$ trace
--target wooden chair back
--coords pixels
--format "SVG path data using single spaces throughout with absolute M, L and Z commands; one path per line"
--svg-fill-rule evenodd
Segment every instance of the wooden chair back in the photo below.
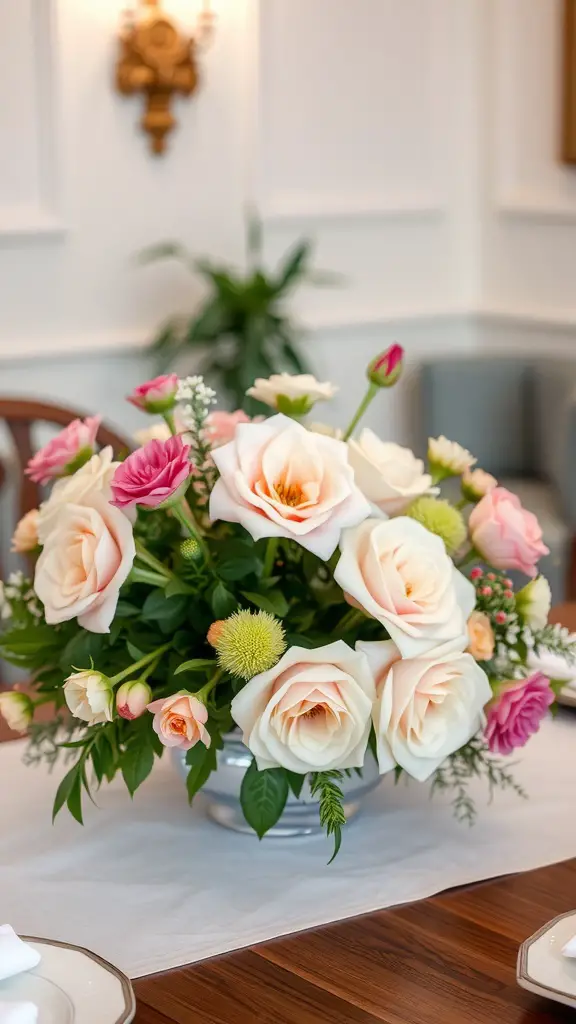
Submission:
M 29 459 L 34 455 L 33 436 L 33 426 L 38 423 L 52 424 L 63 428 L 76 418 L 85 418 L 86 414 L 67 407 L 31 400 L 0 397 L 0 421 L 5 423 L 12 440 L 19 467 L 19 485 L 15 523 L 30 510 L 37 507 L 42 499 L 42 488 L 23 474 Z M 104 446 L 111 445 L 116 454 L 132 446 L 127 440 L 106 426 L 101 424 L 97 437 L 99 445 Z M 0 491 L 8 476 L 0 456 Z

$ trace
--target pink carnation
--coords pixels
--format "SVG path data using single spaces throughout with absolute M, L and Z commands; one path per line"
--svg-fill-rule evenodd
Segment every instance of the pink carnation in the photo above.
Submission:
M 94 454 L 96 447 L 96 439 L 101 422 L 101 416 L 93 416 L 83 420 L 75 419 L 30 459 L 25 472 L 34 482 L 44 485 L 52 479 L 61 477 L 75 471 Z
M 535 515 L 523 508 L 518 497 L 502 487 L 496 487 L 482 498 L 470 514 L 469 523 L 470 534 L 473 546 L 484 559 L 496 568 L 503 569 L 518 569 L 533 578 L 536 574 L 536 564 L 541 557 L 548 554 L 549 550 L 542 540 L 542 531 Z
M 485 737 L 491 752 L 496 754 L 509 755 L 513 750 L 524 746 L 530 737 L 537 732 L 548 709 L 555 699 L 547 677 L 539 671 L 528 678 L 504 685 L 500 693 L 487 709 L 487 721 Z
M 210 442 L 212 448 L 217 448 L 228 443 L 234 439 L 238 424 L 251 422 L 251 418 L 242 410 L 237 410 L 233 412 L 221 411 L 214 411 L 209 414 L 205 423 L 205 432 L 207 440 Z
M 185 444 L 179 435 L 163 441 L 155 439 L 133 453 L 116 469 L 111 485 L 113 496 L 112 504 L 121 509 L 137 505 L 152 509 L 174 502 L 184 493 L 192 468 L 189 458 L 190 446 Z
M 141 385 L 137 386 L 127 398 L 129 402 L 146 412 L 153 413 L 162 413 L 170 410 L 174 406 L 179 380 L 178 375 L 174 373 L 166 375 L 162 375 L 148 381 Z

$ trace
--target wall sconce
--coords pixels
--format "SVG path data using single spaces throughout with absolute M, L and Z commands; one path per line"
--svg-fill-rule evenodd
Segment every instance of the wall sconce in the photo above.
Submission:
M 162 9 L 162 0 L 136 0 L 124 13 L 124 19 L 120 34 L 120 53 L 116 68 L 116 82 L 118 90 L 125 95 L 144 94 L 145 110 L 141 123 L 143 130 L 149 134 L 152 153 L 159 155 L 165 152 L 167 135 L 177 123 L 171 112 L 171 104 L 176 93 L 187 97 L 194 93 L 198 85 L 196 50 L 210 40 L 214 24 L 214 17 L 209 0 L 204 0 L 198 19 L 198 26 L 195 38 L 184 33 Z

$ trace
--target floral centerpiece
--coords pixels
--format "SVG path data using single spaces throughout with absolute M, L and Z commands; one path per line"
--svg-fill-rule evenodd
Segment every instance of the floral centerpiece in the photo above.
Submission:
M 95 421 L 75 422 L 33 458 L 25 472 L 42 484 L 54 483 L 46 501 L 17 525 L 13 547 L 36 560 L 33 581 L 14 573 L 3 586 L 1 655 L 31 675 L 34 696 L 18 689 L 0 694 L 0 709 L 12 728 L 31 731 L 31 759 L 64 751 L 73 760 L 56 793 L 54 814 L 65 805 L 82 822 L 82 796 L 120 772 L 132 796 L 167 748 L 177 748 L 186 760 L 190 801 L 217 768 L 217 754 L 231 730 L 237 729 L 253 757 L 242 782 L 241 801 L 246 821 L 261 837 L 280 820 L 290 791 L 298 797 L 305 782 L 318 802 L 320 821 L 339 847 L 344 823 L 342 783 L 348 773 L 361 772 L 367 758 L 375 757 L 381 774 L 393 772 L 442 788 L 453 787 L 457 815 L 472 816 L 466 781 L 483 773 L 491 786 L 516 786 L 502 758 L 526 744 L 555 700 L 555 682 L 535 668 L 534 657 L 548 650 L 575 661 L 576 647 L 564 630 L 546 625 L 551 592 L 536 563 L 547 552 L 537 520 L 461 446 L 442 437 L 430 440 L 427 465 L 410 451 L 357 426 L 371 400 L 400 377 L 403 353 L 396 345 L 369 364 L 367 392 L 347 431 L 306 422 L 315 401 L 330 399 L 336 389 L 309 376 L 280 375 L 256 382 L 250 392 L 273 410 L 269 419 L 213 410 L 215 395 L 199 377 L 162 376 L 135 389 L 129 401 L 163 420 L 151 439 L 118 463 L 109 447 L 97 452 Z M 443 480 L 459 477 L 461 496 L 452 502 L 441 494 Z M 56 707 L 54 721 L 34 723 L 35 708 L 49 701 Z M 516 593 L 508 571 L 524 572 L 531 580 Z

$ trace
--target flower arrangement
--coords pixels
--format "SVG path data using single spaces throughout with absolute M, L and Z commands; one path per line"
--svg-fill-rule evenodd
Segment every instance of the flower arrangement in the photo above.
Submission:
M 394 384 L 402 371 L 403 350 L 395 344 L 368 366 L 368 390 L 347 431 L 306 422 L 315 401 L 330 399 L 335 389 L 306 375 L 257 380 L 252 389 L 272 411 L 268 419 L 214 410 L 215 394 L 201 379 L 164 375 L 137 388 L 128 399 L 145 412 L 163 417 L 164 431 L 117 463 L 109 447 L 97 452 L 95 420 L 73 424 L 32 459 L 27 471 L 35 479 L 54 482 L 48 499 L 16 528 L 13 548 L 36 559 L 33 581 L 14 573 L 2 587 L 0 654 L 32 675 L 35 696 L 16 690 L 0 694 L 0 710 L 14 729 L 31 731 L 31 759 L 66 752 L 73 762 L 56 793 L 54 814 L 65 805 L 82 822 L 82 796 L 120 772 L 132 796 L 168 746 L 184 752 L 190 801 L 217 767 L 217 754 L 230 730 L 239 729 L 253 760 L 243 780 L 241 799 L 246 820 L 261 837 L 280 819 L 290 790 L 298 797 L 305 783 L 318 801 L 320 820 L 339 848 L 344 822 L 342 780 L 374 756 L 381 774 L 392 772 L 453 790 L 457 815 L 473 817 L 466 781 L 483 773 L 491 786 L 517 787 L 502 758 L 526 744 L 555 700 L 555 682 L 540 672 L 534 659 L 547 650 L 575 662 L 576 645 L 564 630 L 547 625 L 551 592 L 536 563 L 547 552 L 536 518 L 476 463 L 469 451 L 443 437 L 430 440 L 427 465 L 409 450 L 356 427 L 377 392 Z M 440 493 L 443 480 L 460 477 L 461 498 L 453 503 Z M 35 708 L 50 701 L 56 707 L 54 722 L 34 723 Z M 531 579 L 517 592 L 506 572 L 519 569 Z

